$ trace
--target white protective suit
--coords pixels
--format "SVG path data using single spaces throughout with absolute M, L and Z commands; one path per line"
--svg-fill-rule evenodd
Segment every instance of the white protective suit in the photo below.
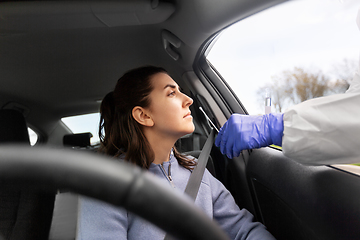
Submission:
M 283 117 L 284 123 L 284 133 L 282 143 L 283 153 L 290 158 L 295 159 L 302 163 L 317 164 L 360 163 L 360 78 L 359 67 L 346 93 L 323 97 L 306 101 L 290 108 L 285 112 Z M 360 9 L 357 16 L 357 24 L 360 30 Z

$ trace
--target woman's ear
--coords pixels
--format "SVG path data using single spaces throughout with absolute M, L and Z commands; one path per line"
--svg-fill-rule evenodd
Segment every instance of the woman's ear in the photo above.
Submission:
M 147 112 L 146 109 L 143 108 L 139 106 L 137 106 L 133 108 L 132 113 L 133 118 L 140 124 L 146 126 L 150 127 L 154 125 L 154 123 L 152 119 Z

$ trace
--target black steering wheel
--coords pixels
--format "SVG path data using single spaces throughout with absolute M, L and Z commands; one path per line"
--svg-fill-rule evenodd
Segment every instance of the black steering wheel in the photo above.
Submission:
M 175 191 L 169 186 L 161 184 L 157 178 L 135 166 L 125 162 L 120 162 L 102 155 L 63 149 L 53 149 L 42 147 L 11 146 L 0 146 L 0 180 L 29 182 L 33 184 L 42 184 L 54 190 L 59 189 L 65 189 L 123 207 L 132 212 L 153 223 L 173 236 L 183 239 L 225 240 L 229 238 L 219 226 L 194 205 L 194 203 L 182 194 Z

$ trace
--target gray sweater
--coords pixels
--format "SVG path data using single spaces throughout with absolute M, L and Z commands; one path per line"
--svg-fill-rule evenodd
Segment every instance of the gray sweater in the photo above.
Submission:
M 88 198 L 81 198 L 80 203 L 77 240 L 82 240 L 116 240 L 160 240 L 164 239 L 165 232 L 143 219 L 121 208 L 96 200 Z M 250 212 L 244 209 L 240 210 L 233 198 L 223 185 L 206 170 L 204 174 L 198 194 L 195 203 L 199 207 L 211 218 L 216 220 L 225 232 L 229 235 L 231 239 L 260 239 L 258 240 L 274 239 L 261 223 L 253 222 L 253 217 Z M 168 176 L 169 163 L 171 166 L 171 177 L 173 181 L 174 190 L 184 192 L 186 186 L 191 172 L 179 165 L 175 157 L 171 156 L 169 162 L 164 162 L 163 166 L 155 164 L 151 164 L 149 171 L 158 177 L 166 184 L 170 184 Z

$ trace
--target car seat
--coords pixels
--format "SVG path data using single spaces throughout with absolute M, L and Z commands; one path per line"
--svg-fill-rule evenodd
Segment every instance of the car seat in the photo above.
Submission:
M 65 189 L 60 189 L 58 193 L 55 198 L 54 212 L 53 215 L 52 224 L 50 229 L 49 240 L 73 240 L 76 238 L 79 196 L 78 194 L 70 192 Z M 89 132 L 84 132 L 86 133 L 68 134 L 63 137 L 63 143 L 64 147 L 73 149 L 83 151 L 95 152 L 98 148 L 91 146 L 90 140 L 93 135 Z
M 54 204 L 55 193 L 42 189 L 33 185 L 20 182 L 11 182 L 0 179 L 0 234 L 7 240 L 39 240 L 48 239 Z M 0 144 L 21 144 L 30 146 L 30 144 L 27 126 L 24 116 L 18 111 L 10 109 L 0 109 Z

